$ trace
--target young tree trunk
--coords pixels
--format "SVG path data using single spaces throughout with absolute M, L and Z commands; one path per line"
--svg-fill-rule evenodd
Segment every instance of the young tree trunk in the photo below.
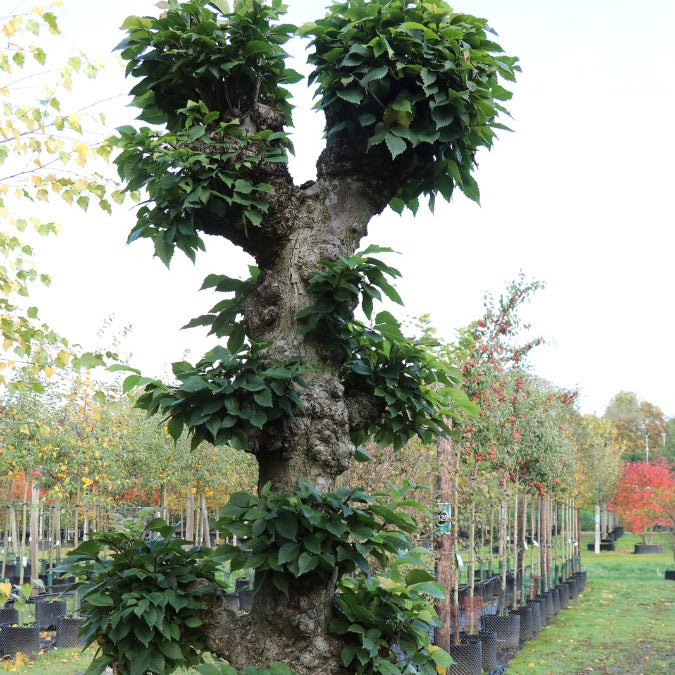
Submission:
M 451 594 L 454 587 L 451 532 L 446 531 L 435 534 L 434 547 L 436 555 L 436 565 L 437 579 L 445 592 L 445 598 L 436 602 L 436 608 L 441 625 L 435 632 L 434 641 L 437 646 L 447 650 L 451 643 Z M 436 487 L 439 501 L 447 505 L 451 502 L 452 489 L 451 476 L 451 441 L 440 437 L 437 441 L 437 474 Z M 454 518 L 457 514 L 452 514 Z
M 192 491 L 188 491 L 186 500 L 185 523 L 185 539 L 192 542 L 195 542 L 195 519 L 194 515 L 195 509 L 195 496 Z
M 12 505 L 9 512 L 10 533 L 12 544 L 12 549 L 15 556 L 17 559 L 19 556 L 19 532 L 17 519 L 16 506 Z
M 31 579 L 38 579 L 39 571 L 39 522 L 40 510 L 39 487 L 35 484 L 31 484 L 31 491 L 30 529 L 30 550 L 31 572 Z

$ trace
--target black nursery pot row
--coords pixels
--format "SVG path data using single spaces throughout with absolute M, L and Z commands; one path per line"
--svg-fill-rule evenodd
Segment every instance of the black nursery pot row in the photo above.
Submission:
M 524 643 L 538 635 L 541 631 L 568 603 L 586 588 L 586 571 L 576 573 L 569 579 L 506 616 L 484 615 L 481 619 L 481 629 L 476 636 L 460 634 L 461 645 L 451 646 L 449 650 L 456 664 L 447 669 L 447 675 L 479 675 L 495 671 L 497 667 L 497 653 L 518 650 Z
M 0 655 L 14 657 L 18 652 L 32 654 L 53 646 L 61 648 L 73 648 L 83 645 L 78 633 L 83 620 L 75 617 L 66 617 L 66 601 L 51 601 L 45 600 L 36 600 L 35 611 L 36 620 L 32 625 L 24 626 L 17 626 L 19 618 L 18 610 L 10 606 L 0 609 Z M 48 634 L 54 632 L 53 636 Z

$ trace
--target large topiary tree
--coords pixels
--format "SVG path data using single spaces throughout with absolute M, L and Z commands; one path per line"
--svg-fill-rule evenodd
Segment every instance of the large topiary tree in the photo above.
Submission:
M 393 539 L 381 540 L 378 528 L 408 522 L 385 511 L 362 511 L 333 491 L 335 479 L 351 465 L 359 444 L 369 438 L 398 447 L 416 434 L 425 441 L 446 430 L 444 420 L 467 401 L 456 387 L 462 377 L 448 369 L 429 344 L 405 337 L 391 313 L 373 311 L 373 300 L 399 297 L 389 281 L 399 274 L 374 255 L 388 250 L 375 247 L 356 252 L 372 217 L 386 209 L 417 211 L 420 197 L 449 199 L 457 188 L 476 201 L 480 197 L 473 173 L 479 148 L 491 148 L 503 102 L 511 96 L 499 80 L 513 80 L 516 62 L 491 41 L 487 21 L 452 11 L 443 0 L 349 0 L 332 4 L 324 18 L 300 28 L 281 23 L 282 1 L 237 0 L 233 3 L 171 0 L 163 17 L 129 17 L 123 25 L 129 34 L 120 46 L 128 74 L 138 80 L 131 92 L 147 126 L 121 128 L 117 164 L 128 189 L 148 192 L 129 239 L 151 238 L 157 255 L 168 265 L 177 248 L 193 259 L 208 234 L 228 238 L 256 259 L 249 280 L 236 280 L 222 274 L 208 276 L 203 286 L 228 294 L 211 312 L 192 321 L 224 340 L 196 364 L 174 363 L 175 387 L 131 375 L 125 386 L 146 385 L 139 405 L 167 417 L 172 436 L 188 431 L 195 446 L 204 440 L 245 449 L 257 457 L 260 497 L 238 497 L 224 513 L 232 531 L 249 536 L 248 564 L 256 569 L 257 591 L 252 614 L 242 620 L 223 609 L 215 591 L 203 619 L 208 647 L 238 666 L 283 661 L 299 673 L 320 672 L 369 672 L 356 648 L 335 658 L 350 637 L 349 624 L 331 622 L 336 576 L 355 568 L 368 569 L 368 557 L 397 550 Z M 317 180 L 295 186 L 287 167 L 291 113 L 287 85 L 301 78 L 286 66 L 284 44 L 297 33 L 310 40 L 311 81 L 317 85 L 317 108 L 326 113 L 325 148 L 317 161 Z M 364 535 L 362 517 L 372 520 Z M 351 611 L 343 597 L 342 616 Z M 374 649 L 363 639 L 358 649 Z

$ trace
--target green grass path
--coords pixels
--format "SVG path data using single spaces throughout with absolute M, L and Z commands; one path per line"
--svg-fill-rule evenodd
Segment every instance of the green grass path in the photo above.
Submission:
M 587 537 L 583 541 L 582 565 L 588 573 L 586 590 L 552 621 L 535 639 L 530 641 L 508 662 L 507 675 L 531 674 L 535 675 L 593 673 L 629 675 L 675 674 L 675 582 L 664 580 L 665 569 L 675 569 L 672 553 L 663 542 L 663 555 L 635 555 L 632 548 L 639 539 L 628 534 L 617 541 L 617 551 L 596 554 L 586 551 Z

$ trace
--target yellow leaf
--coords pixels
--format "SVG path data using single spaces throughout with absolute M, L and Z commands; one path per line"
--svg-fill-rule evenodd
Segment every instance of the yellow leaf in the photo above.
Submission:
M 25 424 L 20 427 L 20 433 L 27 435 L 30 435 L 30 431 L 28 426 L 29 425 Z
M 32 175 L 31 179 L 35 187 L 39 187 L 43 181 L 42 177 L 41 177 L 37 175 Z
M 0 583 L 0 599 L 5 600 L 9 597 L 11 593 L 12 587 L 11 583 L 7 582 L 2 582 L 4 583 Z
M 74 146 L 74 150 L 78 156 L 76 162 L 81 166 L 85 165 L 88 152 L 89 148 L 86 143 L 81 142 Z M 78 130 L 81 132 L 81 128 Z
M 50 379 L 53 375 L 56 369 L 49 367 L 47 368 L 46 368 L 44 372 L 46 377 Z
M 80 122 L 80 117 L 79 113 L 74 113 L 65 118 L 70 127 L 75 131 L 82 134 L 82 128 Z
M 68 365 L 71 355 L 67 350 L 62 350 L 58 352 L 55 361 L 56 365 L 60 367 L 64 367 Z

